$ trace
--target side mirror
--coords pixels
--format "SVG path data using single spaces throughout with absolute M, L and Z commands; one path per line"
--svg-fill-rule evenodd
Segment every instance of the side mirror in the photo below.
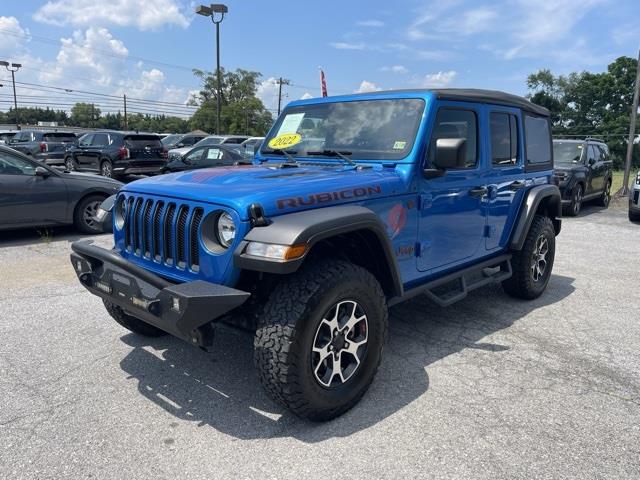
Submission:
M 591 166 L 595 164 L 596 163 L 596 159 L 594 158 L 590 158 L 588 161 L 588 165 Z
M 433 163 L 433 168 L 423 170 L 425 178 L 435 178 L 444 175 L 446 170 L 464 168 L 466 159 L 466 138 L 442 138 L 436 140 L 435 155 Z
M 51 174 L 47 169 L 41 166 L 37 166 L 35 170 L 35 176 L 41 177 L 45 178 L 50 176 Z

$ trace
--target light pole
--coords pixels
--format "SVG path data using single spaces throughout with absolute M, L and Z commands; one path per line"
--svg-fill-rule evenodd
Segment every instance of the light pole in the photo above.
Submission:
M 18 115 L 17 100 L 15 82 L 15 72 L 19 70 L 23 65 L 16 63 L 11 63 L 11 64 L 7 61 L 0 61 L 0 65 L 5 66 L 6 69 L 11 72 L 12 76 L 14 102 L 14 104 L 16 127 L 19 131 L 20 128 Z
M 224 18 L 225 13 L 228 13 L 228 7 L 223 4 L 212 4 L 209 6 L 201 5 L 196 8 L 195 13 L 206 17 L 210 17 L 216 28 L 216 71 L 217 83 L 216 106 L 216 134 L 220 134 L 221 98 L 221 83 L 220 60 L 220 45 L 219 26 Z M 216 18 L 216 14 L 220 14 L 220 16 Z

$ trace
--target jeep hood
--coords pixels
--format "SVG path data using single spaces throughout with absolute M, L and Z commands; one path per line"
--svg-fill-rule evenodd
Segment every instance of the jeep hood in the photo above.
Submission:
M 125 186 L 123 190 L 136 193 L 224 205 L 236 210 L 243 220 L 248 219 L 248 207 L 253 203 L 260 203 L 268 216 L 320 207 L 360 201 L 392 195 L 405 190 L 403 176 L 393 168 L 369 168 L 357 170 L 350 167 L 326 166 L 279 168 L 253 165 L 249 166 L 223 167 L 194 170 L 141 179 Z

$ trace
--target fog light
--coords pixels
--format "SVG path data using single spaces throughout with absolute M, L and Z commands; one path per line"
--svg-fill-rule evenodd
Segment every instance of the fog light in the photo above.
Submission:
M 103 282 L 97 281 L 95 283 L 94 281 L 94 286 L 98 289 L 108 294 L 112 292 L 111 286 L 108 284 Z
M 290 246 L 286 245 L 270 244 L 259 242 L 250 242 L 246 248 L 245 252 L 247 255 L 282 260 L 292 260 L 300 257 L 304 255 L 307 249 L 307 245 L 298 245 Z
M 171 309 L 174 311 L 179 313 L 180 311 L 180 305 L 179 298 L 175 297 L 172 297 L 172 304 Z

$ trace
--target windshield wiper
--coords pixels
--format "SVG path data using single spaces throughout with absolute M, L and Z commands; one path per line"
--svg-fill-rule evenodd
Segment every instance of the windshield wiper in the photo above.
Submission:
M 332 149 L 326 149 L 321 151 L 310 151 L 306 152 L 307 155 L 314 156 L 338 157 L 348 164 L 352 166 L 356 166 L 356 163 L 352 159 L 347 156 L 352 154 L 352 152 L 346 151 L 340 151 Z
M 298 161 L 292 156 L 298 153 L 297 150 L 287 150 L 271 149 L 269 150 L 262 150 L 262 153 L 269 154 L 282 155 L 286 156 L 287 160 L 283 163 L 289 164 L 298 165 Z

